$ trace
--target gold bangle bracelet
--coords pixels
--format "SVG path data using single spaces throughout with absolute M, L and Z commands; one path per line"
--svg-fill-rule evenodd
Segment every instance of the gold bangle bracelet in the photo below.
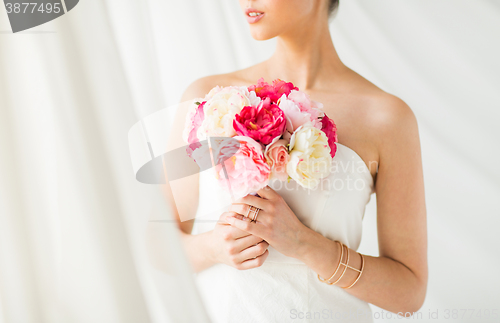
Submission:
M 349 266 L 349 259 L 348 261 L 349 257 L 346 262 L 347 263 L 340 263 L 345 266 L 347 267 L 345 268 L 349 268 L 351 269 L 358 272 L 362 272 L 356 268 L 355 268 L 351 266 Z
M 334 277 L 338 271 L 342 262 L 343 252 L 343 248 L 342 243 L 338 242 L 340 241 L 335 241 L 339 244 L 341 251 L 341 256 L 340 254 L 339 264 L 338 264 L 336 269 L 332 276 L 329 278 L 324 280 L 320 277 L 319 273 L 317 276 L 320 281 L 325 283 Z
M 355 285 L 358 281 L 360 278 L 364 268 L 364 258 L 362 254 L 358 253 L 361 257 L 361 270 L 360 268 L 359 273 L 356 279 L 350 286 L 346 287 L 341 287 L 344 289 L 348 289 Z
M 347 269 L 347 267 L 346 266 L 342 272 L 341 276 L 334 282 L 325 282 L 330 285 L 334 285 L 340 281 L 344 275 Z M 346 261 L 347 264 L 349 260 L 349 248 L 346 246 L 345 245 L 346 249 L 347 256 Z

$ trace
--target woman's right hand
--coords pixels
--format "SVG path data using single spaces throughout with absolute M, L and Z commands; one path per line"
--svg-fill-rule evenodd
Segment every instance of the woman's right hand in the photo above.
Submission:
M 225 212 L 220 217 L 215 227 L 212 231 L 211 240 L 213 261 L 217 263 L 223 263 L 240 270 L 249 269 L 262 266 L 269 253 L 267 249 L 269 244 L 261 238 L 241 230 L 230 225 L 225 218 L 227 216 L 234 216 L 235 212 Z

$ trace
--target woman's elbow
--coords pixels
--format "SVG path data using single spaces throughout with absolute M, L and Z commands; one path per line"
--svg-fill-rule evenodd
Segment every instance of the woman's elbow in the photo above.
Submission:
M 408 296 L 406 304 L 403 305 L 402 308 L 405 311 L 399 311 L 405 313 L 417 313 L 422 307 L 425 301 L 427 289 L 427 280 L 422 281 L 417 279 L 417 283 L 408 291 Z

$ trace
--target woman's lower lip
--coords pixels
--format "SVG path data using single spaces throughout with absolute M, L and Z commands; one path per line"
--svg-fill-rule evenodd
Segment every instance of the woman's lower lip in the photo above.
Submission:
M 261 18 L 262 19 L 265 14 L 266 13 L 263 13 L 257 16 L 253 16 L 253 17 L 247 15 L 246 18 L 247 18 L 247 22 L 251 24 L 258 22 Z

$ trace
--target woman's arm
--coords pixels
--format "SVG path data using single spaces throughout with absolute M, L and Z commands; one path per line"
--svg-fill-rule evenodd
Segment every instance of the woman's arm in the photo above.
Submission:
M 199 174 L 195 174 L 176 182 L 175 189 L 185 193 L 173 195 L 171 186 L 168 180 L 168 175 L 165 174 L 167 184 L 161 185 L 161 191 L 166 200 L 173 219 L 174 219 L 179 231 L 178 231 L 187 255 L 196 272 L 200 271 L 213 265 L 212 257 L 210 257 L 209 236 L 209 232 L 198 235 L 191 235 L 194 223 L 194 216 L 198 208 L 199 188 Z M 170 132 L 169 137 L 167 151 L 171 151 L 186 145 L 182 138 L 182 134 L 185 123 L 186 116 L 188 112 L 190 100 L 195 98 L 204 96 L 203 92 L 207 90 L 202 78 L 190 85 L 183 94 L 181 101 L 177 108 Z M 148 245 L 153 263 L 160 269 L 166 270 L 168 267 L 168 254 L 163 247 L 162 239 L 168 232 L 165 227 L 172 223 L 149 221 L 146 234 Z M 181 213 L 183 219 L 188 218 L 192 220 L 181 221 Z
M 361 278 L 348 292 L 359 298 L 392 312 L 416 312 L 422 305 L 425 299 L 427 283 L 427 241 L 426 214 L 420 144 L 417 123 L 414 115 L 408 106 L 400 100 L 396 100 L 392 105 L 387 105 L 377 112 L 382 116 L 377 126 L 378 139 L 379 165 L 376 184 L 377 210 L 377 225 L 379 245 L 379 257 L 364 256 L 365 266 Z M 335 243 L 313 234 L 308 236 L 301 258 L 323 277 L 329 278 L 339 260 L 339 249 Z M 339 281 L 338 286 L 348 286 L 357 278 L 357 272 L 347 269 L 345 276 Z M 362 258 L 354 251 L 350 250 L 350 264 L 359 270 Z M 329 261 L 323 260 L 326 255 L 323 248 L 326 244 L 331 251 Z
M 181 240 L 188 258 L 195 272 L 199 272 L 217 263 L 224 263 L 239 269 L 247 269 L 261 266 L 267 257 L 268 253 L 268 243 L 259 238 L 241 230 L 230 226 L 225 220 L 228 213 L 222 214 L 214 229 L 197 235 L 191 235 L 194 223 L 194 217 L 198 209 L 199 191 L 199 174 L 195 174 L 175 181 L 175 187 L 171 186 L 166 175 L 166 184 L 162 185 L 162 191 L 178 228 Z M 186 143 L 182 140 L 182 134 L 189 105 L 193 99 L 203 97 L 212 89 L 213 84 L 217 84 L 217 80 L 212 77 L 204 77 L 191 84 L 185 92 L 177 109 L 169 138 L 167 152 L 175 149 L 185 147 Z M 169 255 L 162 238 L 169 234 L 165 226 L 172 223 L 149 221 L 147 229 L 147 242 L 151 260 L 156 267 L 162 270 L 169 270 Z
M 422 305 L 425 298 L 427 282 L 427 250 L 426 215 L 420 145 L 416 120 L 410 108 L 398 98 L 377 110 L 377 146 L 379 154 L 379 167 L 376 184 L 379 250 L 379 257 L 364 256 L 365 263 L 361 278 L 353 287 L 345 291 L 363 300 L 394 313 L 416 312 Z M 262 237 L 282 253 L 301 260 L 324 279 L 330 278 L 338 264 L 340 256 L 340 249 L 337 243 L 298 223 L 297 218 L 278 194 L 269 189 L 258 193 L 268 201 L 254 197 L 246 197 L 238 202 L 252 204 L 261 203 L 263 215 L 258 217 L 264 222 L 257 226 L 238 215 L 230 223 L 241 229 Z M 344 277 L 335 285 L 345 287 L 352 284 L 359 273 L 347 268 Z M 362 258 L 353 250 L 349 250 L 349 265 L 360 270 Z M 340 270 L 330 281 L 335 281 L 340 276 L 344 266 Z M 239 207 L 235 206 L 234 211 L 239 212 Z

